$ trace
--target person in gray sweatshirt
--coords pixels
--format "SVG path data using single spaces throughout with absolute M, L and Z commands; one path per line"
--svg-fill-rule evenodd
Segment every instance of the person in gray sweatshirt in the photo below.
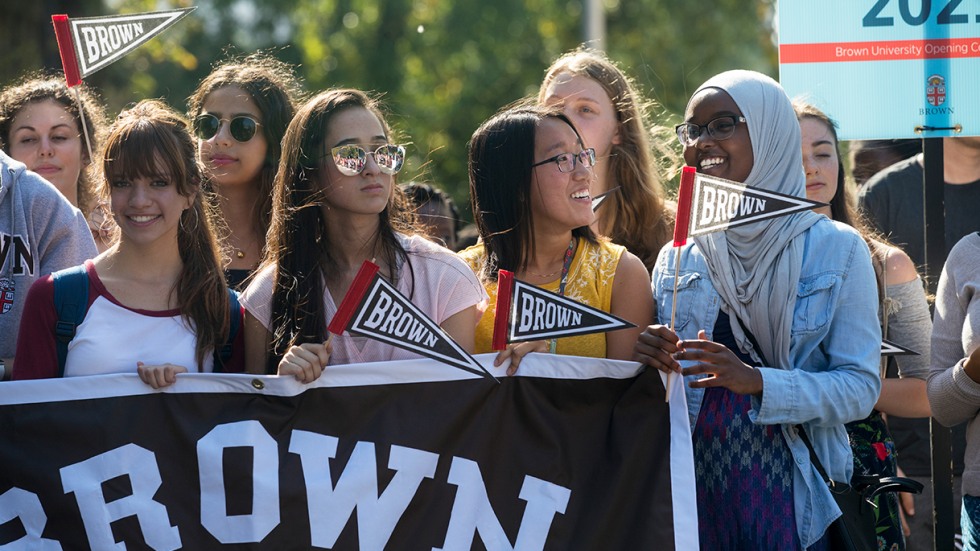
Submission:
M 980 549 L 980 426 L 978 422 L 980 405 L 980 290 L 980 233 L 971 233 L 962 238 L 951 250 L 939 280 L 935 306 L 930 373 L 927 385 L 927 392 L 933 415 L 942 425 L 951 426 L 967 421 L 965 464 L 962 482 L 962 504 L 961 525 L 964 551 Z
M 97 255 L 97 250 L 84 216 L 52 185 L 36 174 L 27 170 L 26 166 L 0 151 L 0 365 L 0 379 L 7 378 L 12 370 L 19 326 L 24 300 L 31 285 L 34 281 L 52 272 L 77 265 Z

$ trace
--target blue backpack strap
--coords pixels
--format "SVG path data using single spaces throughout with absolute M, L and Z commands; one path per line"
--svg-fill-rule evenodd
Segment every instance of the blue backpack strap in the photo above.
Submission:
M 233 349 L 233 344 L 241 328 L 242 316 L 238 292 L 229 288 L 230 321 L 228 337 L 224 344 L 216 349 L 214 355 L 214 372 L 224 372 L 226 366 L 232 355 Z
M 89 280 L 85 264 L 53 273 L 54 299 L 54 305 L 57 316 L 55 331 L 58 365 L 57 377 L 63 377 L 64 373 L 69 344 L 76 334 L 77 327 L 83 320 L 87 312 L 88 304 Z

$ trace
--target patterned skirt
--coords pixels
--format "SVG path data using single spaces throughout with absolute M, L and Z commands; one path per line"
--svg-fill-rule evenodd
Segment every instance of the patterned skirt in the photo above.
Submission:
M 793 493 L 794 462 L 778 425 L 757 425 L 749 421 L 750 397 L 736 394 L 724 388 L 708 388 L 705 393 L 694 433 L 694 450 L 701 549 L 714 551 L 737 550 L 801 550 L 796 526 Z M 812 550 L 822 547 L 823 540 Z

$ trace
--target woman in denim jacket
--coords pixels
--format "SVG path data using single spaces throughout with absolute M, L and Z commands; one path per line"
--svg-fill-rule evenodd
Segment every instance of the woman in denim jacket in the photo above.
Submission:
M 648 326 L 636 344 L 636 359 L 664 371 L 683 373 L 693 432 L 701 546 L 705 549 L 827 549 L 826 529 L 840 513 L 796 426 L 802 425 L 828 475 L 834 480 L 849 481 L 854 468 L 844 423 L 869 415 L 881 389 L 877 372 L 881 338 L 877 317 L 877 291 L 868 248 L 855 230 L 807 210 L 700 236 L 684 247 L 662 249 L 652 276 L 659 323 L 669 323 L 674 300 L 675 254 L 681 254 L 675 327 Z M 702 173 L 797 197 L 805 197 L 805 178 L 802 168 L 800 130 L 792 105 L 780 86 L 769 77 L 749 71 L 730 71 L 711 78 L 694 93 L 686 109 L 685 122 L 677 127 L 686 162 Z

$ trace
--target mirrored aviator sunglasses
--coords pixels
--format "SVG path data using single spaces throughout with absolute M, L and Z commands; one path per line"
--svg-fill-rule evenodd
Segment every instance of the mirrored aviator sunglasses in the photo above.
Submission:
M 229 130 L 232 137 L 239 142 L 246 142 L 253 138 L 260 124 L 253 118 L 246 116 L 238 116 L 233 118 L 229 121 L 226 119 L 221 119 L 211 114 L 202 114 L 195 118 L 193 126 L 195 135 L 202 140 L 208 140 L 215 136 L 219 131 L 222 123 L 227 121 L 229 124 Z
M 353 176 L 361 173 L 365 168 L 368 155 L 373 155 L 376 162 L 383 173 L 393 175 L 400 171 L 403 165 L 405 156 L 405 150 L 402 146 L 390 144 L 383 145 L 371 152 L 358 145 L 349 144 L 335 147 L 331 149 L 331 155 L 336 166 L 341 173 L 348 176 Z

